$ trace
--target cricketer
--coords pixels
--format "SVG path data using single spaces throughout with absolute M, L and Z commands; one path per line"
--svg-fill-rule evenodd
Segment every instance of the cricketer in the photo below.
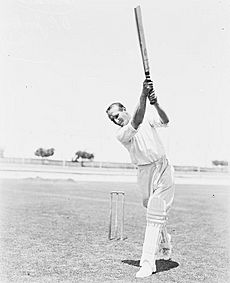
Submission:
M 129 152 L 132 163 L 138 166 L 138 186 L 141 192 L 143 200 L 143 204 L 146 208 L 146 218 L 147 222 L 144 241 L 142 249 L 142 253 L 140 261 L 140 269 L 136 274 L 136 278 L 143 278 L 152 275 L 156 270 L 156 258 L 170 259 L 172 247 L 171 242 L 171 235 L 167 233 L 166 222 L 169 209 L 173 203 L 175 186 L 174 185 L 173 168 L 170 164 L 166 155 L 164 147 L 157 132 L 157 127 L 167 127 L 169 120 L 165 112 L 160 106 L 154 90 L 152 81 L 146 79 L 143 84 L 141 94 L 136 108 L 133 115 L 129 114 L 121 103 L 117 102 L 111 104 L 106 111 L 109 118 L 112 122 L 119 126 L 117 134 L 117 138 L 125 147 Z M 152 107 L 155 107 L 158 119 L 153 118 L 154 115 L 147 116 L 146 111 L 148 98 Z

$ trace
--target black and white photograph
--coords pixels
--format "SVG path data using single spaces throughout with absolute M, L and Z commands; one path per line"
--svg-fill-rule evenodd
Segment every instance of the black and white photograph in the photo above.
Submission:
M 107 283 L 111 282 L 194 283 L 230 283 L 230 106 L 230 2 L 226 0 L 174 0 L 106 0 L 1 0 L 0 5 L 0 253 L 0 283 Z

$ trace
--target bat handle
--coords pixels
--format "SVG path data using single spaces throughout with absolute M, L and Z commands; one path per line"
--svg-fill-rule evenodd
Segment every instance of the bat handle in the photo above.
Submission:
M 148 70 L 147 72 L 146 70 L 145 75 L 147 81 L 151 81 L 150 74 Z
M 157 98 L 155 98 L 154 101 L 150 101 L 150 104 L 153 105 L 157 102 Z
M 151 81 L 150 74 L 147 70 L 145 73 L 145 76 L 147 81 Z M 157 98 L 155 101 L 150 102 L 151 105 L 153 105 L 157 102 Z

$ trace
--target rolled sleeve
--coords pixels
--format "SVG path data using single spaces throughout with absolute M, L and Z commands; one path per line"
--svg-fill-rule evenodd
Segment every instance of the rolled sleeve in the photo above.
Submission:
M 149 122 L 151 126 L 157 128 L 162 127 L 166 127 L 169 125 L 167 124 L 162 123 L 160 120 L 157 121 L 153 119 L 154 120 L 149 121 Z
M 117 138 L 121 143 L 126 144 L 130 142 L 133 137 L 137 132 L 137 130 L 133 128 L 133 127 L 130 123 L 125 126 L 121 127 L 117 133 Z

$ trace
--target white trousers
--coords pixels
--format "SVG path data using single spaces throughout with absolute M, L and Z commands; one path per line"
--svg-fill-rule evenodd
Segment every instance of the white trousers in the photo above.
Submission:
M 168 161 L 165 156 L 160 159 L 154 163 L 146 165 L 142 165 L 138 167 L 138 185 L 140 190 L 142 194 L 143 201 L 143 205 L 147 208 L 149 197 L 154 195 L 154 198 L 159 198 L 165 201 L 166 205 L 166 211 L 168 212 L 173 202 L 174 196 L 175 187 L 174 182 L 174 171 L 173 166 L 169 165 Z M 160 238 L 167 238 L 167 234 L 166 223 L 163 225 L 146 225 L 145 236 L 140 264 L 141 265 L 146 259 L 154 268 L 155 264 L 155 255 L 158 249 L 159 241 Z
M 143 204 L 146 208 L 147 206 L 150 195 L 154 194 L 155 197 L 165 200 L 167 208 L 167 212 L 170 207 L 171 207 L 174 197 L 175 186 L 174 183 L 174 170 L 172 164 L 171 166 L 165 156 L 160 159 L 154 163 L 143 165 L 138 166 L 138 186 L 142 195 Z

